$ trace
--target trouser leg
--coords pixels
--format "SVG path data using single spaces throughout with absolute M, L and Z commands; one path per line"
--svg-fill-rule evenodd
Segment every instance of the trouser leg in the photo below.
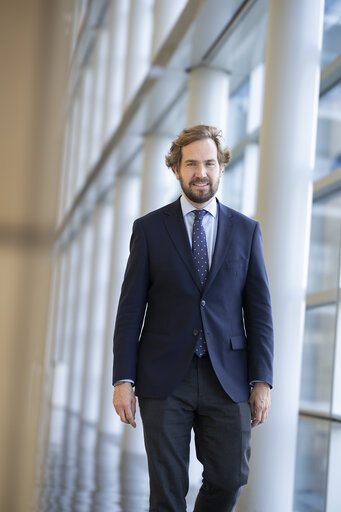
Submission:
M 194 512 L 231 512 L 236 504 L 242 488 L 248 481 L 251 433 L 251 422 L 250 407 L 247 402 L 236 403 L 231 400 L 221 386 L 207 357 L 200 361 L 199 368 L 203 375 L 199 380 L 200 385 L 199 398 L 199 405 L 194 420 L 195 440 L 198 460 L 203 464 L 203 482 L 197 497 Z
M 172 395 L 165 400 L 144 398 L 139 398 L 139 403 L 144 431 L 145 444 L 148 460 L 148 465 L 150 481 L 150 512 L 186 512 L 186 497 L 189 485 L 188 469 L 189 465 L 189 452 L 193 415 L 195 392 L 194 377 L 195 369 L 192 364 L 186 377 L 176 388 Z

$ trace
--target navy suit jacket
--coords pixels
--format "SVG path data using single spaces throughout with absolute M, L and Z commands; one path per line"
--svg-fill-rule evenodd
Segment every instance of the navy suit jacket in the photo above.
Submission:
M 136 220 L 133 227 L 129 257 L 122 287 L 115 325 L 113 382 L 123 379 L 132 379 L 136 384 L 136 394 L 142 397 L 159 398 L 167 397 L 184 376 L 190 364 L 199 330 L 203 329 L 213 367 L 221 384 L 229 396 L 236 402 L 248 400 L 251 381 L 263 381 L 272 384 L 273 338 L 272 318 L 268 282 L 263 257 L 260 227 L 257 222 L 219 203 L 218 229 L 212 264 L 203 290 L 195 267 L 179 200 Z

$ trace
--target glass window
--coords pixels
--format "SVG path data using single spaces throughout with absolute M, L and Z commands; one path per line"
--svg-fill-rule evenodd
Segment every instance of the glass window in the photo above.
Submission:
M 321 67 L 324 67 L 339 56 L 341 45 L 341 0 L 325 0 L 325 12 L 324 16 L 323 39 L 321 62 Z
M 69 361 L 70 353 L 70 349 L 72 345 L 72 332 L 74 319 L 73 314 L 77 301 L 76 294 L 76 280 L 77 270 L 79 263 L 80 256 L 79 251 L 79 246 L 74 239 L 68 249 L 68 269 L 66 277 L 66 295 L 62 314 L 60 320 L 63 325 L 63 332 L 61 335 L 61 356 L 64 361 Z
M 333 512 L 341 510 L 341 497 L 340 474 L 340 465 L 341 443 L 341 423 L 333 422 L 331 427 L 329 451 L 328 472 L 327 503 L 326 512 Z
M 234 160 L 232 153 L 232 163 L 226 169 L 223 175 L 221 186 L 221 197 L 222 201 L 232 208 L 237 210 L 250 217 L 255 214 L 257 194 L 258 166 L 259 154 L 259 149 L 258 144 L 249 143 L 244 148 L 244 153 Z
M 66 195 L 66 191 L 68 180 L 68 173 L 69 169 L 68 166 L 70 147 L 70 126 L 71 122 L 70 117 L 65 124 L 65 129 L 63 149 L 63 157 L 61 169 L 61 174 L 60 189 L 59 198 L 58 221 L 58 225 L 60 225 L 62 221 L 63 217 L 65 213 Z
M 338 296 L 337 306 L 338 308 L 336 328 L 335 343 L 335 348 L 333 356 L 334 366 L 333 384 L 332 399 L 332 404 L 331 411 L 333 415 L 338 416 L 341 420 L 341 288 L 340 288 Z M 340 277 L 341 280 L 341 274 Z
M 337 288 L 339 268 L 340 237 L 341 233 L 341 194 L 339 192 L 317 201 L 313 205 L 310 245 L 310 249 L 308 279 L 308 293 L 328 290 Z
M 294 501 L 294 512 L 324 512 L 326 488 L 327 464 L 327 458 L 329 435 L 329 422 L 322 420 L 312 420 L 301 417 L 299 421 L 298 432 L 296 460 L 296 471 Z
M 244 159 L 240 158 L 239 160 L 228 166 L 223 175 L 221 186 L 222 192 L 222 201 L 230 207 L 239 211 L 242 209 L 243 192 L 244 174 Z
M 88 160 L 87 160 L 92 119 L 91 114 L 92 94 L 94 86 L 94 69 L 92 63 L 83 70 L 81 79 L 82 81 L 82 109 L 80 127 L 80 139 L 79 162 L 78 189 L 82 187 L 84 183 L 88 169 Z
M 306 310 L 306 314 L 301 377 L 301 402 L 300 404 L 303 409 L 308 409 L 321 412 L 330 412 L 333 366 L 333 358 L 335 337 L 336 317 L 336 305 L 327 305 Z
M 79 150 L 79 136 L 80 112 L 80 101 L 79 94 L 77 91 L 72 107 L 72 115 L 72 125 L 70 133 L 71 140 L 70 143 L 70 149 L 68 167 L 67 174 L 68 178 L 66 202 L 66 209 L 68 210 L 71 206 L 75 196 L 75 190 L 77 175 L 78 152 Z
M 316 161 L 314 175 L 315 179 L 321 178 L 336 169 L 341 167 L 341 82 L 340 82 L 320 98 L 318 116 L 316 151 Z
M 237 144 L 246 134 L 247 121 L 249 105 L 249 78 L 231 95 L 228 110 L 228 117 L 227 142 L 231 148 Z
M 94 96 L 94 103 L 92 115 L 91 126 L 92 134 L 90 142 L 91 147 L 90 154 L 90 167 L 92 168 L 98 158 L 99 158 L 102 147 L 103 139 L 103 121 L 104 109 L 106 108 L 104 100 L 107 73 L 109 42 L 109 31 L 103 27 L 98 33 L 96 42 L 95 57 L 95 66 L 94 75 L 95 79 Z

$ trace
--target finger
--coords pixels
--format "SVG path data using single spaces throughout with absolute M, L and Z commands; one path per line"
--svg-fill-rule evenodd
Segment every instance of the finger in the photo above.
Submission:
M 119 415 L 120 419 L 122 422 L 123 423 L 128 423 L 128 421 L 125 414 L 124 409 L 120 409 L 118 412 L 116 409 L 117 414 Z
M 258 410 L 256 409 L 252 416 L 252 425 L 253 427 L 264 423 L 268 417 L 269 409 L 270 408 L 266 407 Z
M 254 421 L 259 417 L 259 411 L 258 407 L 254 404 L 252 404 L 251 409 L 251 416 Z
M 125 411 L 125 416 L 128 423 L 134 428 L 136 427 L 135 416 L 132 411 L 131 409 Z
M 136 426 L 136 424 L 133 416 L 131 412 L 124 410 L 119 414 L 119 415 L 122 422 L 126 424 L 130 424 L 131 426 L 135 428 Z
M 264 423 L 268 417 L 269 413 L 269 407 L 266 407 L 263 412 L 262 417 L 262 423 Z
M 255 407 L 253 407 L 252 410 L 252 417 L 251 424 L 252 422 L 252 427 L 254 427 L 262 423 L 262 413 L 260 409 Z
M 136 401 L 135 396 L 132 400 L 131 407 L 132 413 L 135 420 L 136 410 Z
M 257 415 L 254 409 L 252 409 L 251 412 L 251 424 L 252 428 L 256 426 L 258 423 Z
M 251 420 L 251 424 L 252 428 L 253 428 L 259 425 L 261 422 L 258 418 L 254 418 Z
M 117 414 L 120 418 L 120 420 L 124 423 L 128 424 L 129 423 L 126 417 L 125 408 L 124 406 L 120 405 L 114 404 L 114 407 Z
M 135 413 L 131 406 L 130 405 L 126 406 L 116 406 L 116 411 L 118 415 L 119 415 L 122 422 L 126 424 L 129 424 L 135 428 L 136 427 L 135 418 Z

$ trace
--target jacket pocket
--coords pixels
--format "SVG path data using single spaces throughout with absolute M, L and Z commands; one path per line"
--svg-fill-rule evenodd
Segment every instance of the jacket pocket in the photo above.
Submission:
M 233 350 L 242 350 L 247 348 L 247 343 L 246 339 L 244 335 L 238 335 L 234 336 L 231 336 L 230 338 L 231 346 Z

